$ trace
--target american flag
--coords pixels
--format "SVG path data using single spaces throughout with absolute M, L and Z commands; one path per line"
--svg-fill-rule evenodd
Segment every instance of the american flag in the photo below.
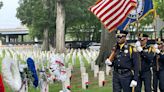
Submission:
M 105 28 L 109 30 L 109 32 L 111 32 L 115 29 L 123 22 L 124 22 L 124 21 L 132 9 L 133 10 L 137 5 L 137 4 L 136 0 L 99 0 L 95 5 L 91 6 L 89 10 L 100 20 L 105 27 Z

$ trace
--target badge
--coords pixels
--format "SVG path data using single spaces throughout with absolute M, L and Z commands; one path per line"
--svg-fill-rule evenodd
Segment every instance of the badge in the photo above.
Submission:
M 128 52 L 127 48 L 125 51 L 124 49 L 124 53 L 128 53 Z

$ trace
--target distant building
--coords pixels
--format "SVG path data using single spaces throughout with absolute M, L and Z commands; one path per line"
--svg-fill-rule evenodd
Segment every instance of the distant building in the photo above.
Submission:
M 27 28 L 25 27 L 21 27 L 19 28 L 12 28 L 0 29 L 0 35 L 1 39 L 4 44 L 15 43 L 17 43 L 18 42 L 18 38 L 21 38 L 21 41 L 20 42 L 24 42 L 24 36 L 29 34 L 29 32 Z

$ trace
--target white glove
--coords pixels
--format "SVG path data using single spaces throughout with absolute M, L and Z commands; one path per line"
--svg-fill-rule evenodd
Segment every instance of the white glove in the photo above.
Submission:
M 135 44 L 136 47 L 141 46 L 140 40 L 139 42 L 138 40 Z
M 133 80 L 132 80 L 130 84 L 130 87 L 136 87 L 137 85 L 137 81 Z
M 108 59 L 106 59 L 105 64 L 108 65 L 112 65 L 112 62 Z
M 160 52 L 160 50 L 159 49 L 155 49 L 155 51 L 158 55 Z
M 138 46 L 137 49 L 137 51 L 141 52 L 142 50 L 143 52 L 143 48 L 140 46 Z
M 154 47 L 155 48 L 157 49 L 158 48 L 158 44 L 155 44 Z

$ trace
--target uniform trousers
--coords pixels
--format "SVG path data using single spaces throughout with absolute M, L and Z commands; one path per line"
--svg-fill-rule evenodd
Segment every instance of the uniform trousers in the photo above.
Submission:
M 131 71 L 130 71 L 123 73 L 118 73 L 117 71 L 113 71 L 113 92 L 122 92 L 123 89 L 123 92 L 132 92 L 132 87 L 131 89 L 130 84 L 132 80 L 133 76 Z
M 154 71 L 153 74 L 153 91 L 156 92 L 157 92 L 158 82 L 159 84 L 159 86 L 160 92 L 164 92 L 164 70 L 160 70 L 162 71 Z
M 144 92 L 152 92 L 151 85 L 151 72 L 149 69 L 148 71 L 140 72 L 139 75 L 137 83 L 137 87 L 135 88 L 135 92 L 142 92 L 141 89 L 142 91 L 142 84 L 144 81 L 144 87 L 145 91 Z

